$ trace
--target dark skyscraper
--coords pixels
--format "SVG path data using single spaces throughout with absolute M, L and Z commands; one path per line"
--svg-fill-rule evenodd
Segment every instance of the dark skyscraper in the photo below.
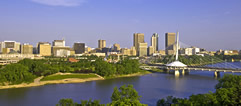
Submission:
M 85 52 L 85 43 L 74 43 L 73 50 L 74 48 L 75 54 L 81 54 Z
M 174 54 L 175 48 L 176 34 L 177 33 L 166 33 L 165 36 L 165 44 L 166 54 L 170 55 Z

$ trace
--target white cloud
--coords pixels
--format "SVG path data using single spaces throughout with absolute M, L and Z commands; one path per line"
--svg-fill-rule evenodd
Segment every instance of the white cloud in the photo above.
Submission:
M 67 7 L 78 6 L 86 1 L 87 0 L 31 0 L 31 1 L 42 4 L 46 5 L 55 6 L 66 6 Z

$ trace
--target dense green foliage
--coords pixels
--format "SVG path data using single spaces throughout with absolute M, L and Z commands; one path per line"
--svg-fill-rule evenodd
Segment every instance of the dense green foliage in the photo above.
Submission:
M 97 60 L 94 64 L 95 68 L 95 72 L 100 75 L 103 76 L 109 76 L 118 75 L 129 74 L 136 73 L 140 71 L 139 66 L 139 62 L 136 60 L 131 60 L 128 59 L 124 60 L 118 63 L 114 64 L 109 63 L 105 61 L 99 60 Z
M 232 61 L 232 59 L 237 60 L 241 60 L 241 55 L 217 55 L 215 56 L 223 60 Z
M 120 87 L 119 90 L 116 88 L 114 88 L 114 91 L 111 98 L 112 102 L 108 105 L 113 106 L 145 106 L 145 104 L 141 104 L 140 101 L 140 97 L 142 96 L 139 96 L 137 91 L 133 88 L 133 85 L 128 85 L 127 87 L 124 85 Z
M 214 63 L 223 62 L 225 62 L 219 58 L 215 56 L 210 56 L 206 55 L 208 56 L 191 55 L 189 56 L 179 56 L 178 60 L 187 65 L 205 65 Z M 169 56 L 166 56 L 159 60 L 159 62 L 163 62 L 165 64 L 172 62 L 175 60 L 174 56 L 173 56 L 167 55 Z
M 188 100 L 186 97 L 185 99 L 179 98 L 177 98 L 170 96 L 165 99 L 162 99 L 157 102 L 157 106 L 175 105 L 182 106 L 240 106 L 241 104 L 241 76 L 235 75 L 225 75 L 224 77 L 220 79 L 218 84 L 216 86 L 216 92 L 213 93 L 211 92 L 207 94 L 205 94 L 191 95 Z
M 70 78 L 87 79 L 85 78 L 94 78 L 98 77 L 94 74 L 73 74 L 69 75 L 53 75 L 47 76 L 40 80 L 42 81 L 57 80 L 65 79 Z
M 12 64 L 5 66 L 3 66 L 0 70 L 0 84 L 3 85 L 4 83 L 13 84 L 18 84 L 24 82 L 32 82 L 36 77 L 41 76 L 46 76 L 54 74 L 58 72 L 67 73 L 96 73 L 102 76 L 111 76 L 127 74 L 135 73 L 140 71 L 139 66 L 139 62 L 136 60 L 132 60 L 126 59 L 117 63 L 109 63 L 105 61 L 101 58 L 99 58 L 92 56 L 88 56 L 90 57 L 82 57 L 80 58 L 85 58 L 78 62 L 72 63 L 67 61 L 67 58 L 49 58 L 40 60 L 36 60 L 26 59 L 22 60 L 17 64 Z
M 58 104 L 55 105 L 58 106 L 106 106 L 104 104 L 100 104 L 100 101 L 98 100 L 93 100 L 92 102 L 91 98 L 89 101 L 85 100 L 81 100 L 81 103 L 80 104 L 76 103 L 71 99 L 61 99 Z
M 28 67 L 25 66 L 21 64 L 10 64 L 4 67 L 4 68 L 0 70 L 0 81 L 1 85 L 10 84 L 17 84 L 25 82 L 28 83 L 33 81 L 33 79 L 37 76 L 35 76 L 31 73 L 27 70 L 29 70 Z
M 116 88 L 114 88 L 114 92 L 112 94 L 111 98 L 112 102 L 108 104 L 105 105 L 109 106 L 145 106 L 145 104 L 141 104 L 140 101 L 140 96 L 139 96 L 137 91 L 133 88 L 133 85 L 127 85 L 129 86 L 124 85 L 120 87 L 119 90 Z M 57 105 L 55 106 L 105 106 L 104 104 L 100 104 L 100 101 L 96 100 L 92 101 L 91 98 L 89 101 L 83 100 L 82 99 L 80 104 L 73 102 L 73 100 L 71 99 L 61 99 Z

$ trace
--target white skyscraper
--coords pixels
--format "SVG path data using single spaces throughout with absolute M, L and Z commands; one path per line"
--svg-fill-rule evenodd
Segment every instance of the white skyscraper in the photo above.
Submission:
M 154 52 L 158 51 L 158 41 L 159 35 L 156 33 L 154 33 L 151 38 L 151 45 L 154 49 Z

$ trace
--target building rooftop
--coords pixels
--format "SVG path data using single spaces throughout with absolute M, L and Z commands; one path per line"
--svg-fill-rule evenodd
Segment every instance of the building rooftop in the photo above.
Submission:
M 184 67 L 188 66 L 179 61 L 174 61 L 174 62 L 167 64 L 166 65 L 166 66 L 173 67 Z

